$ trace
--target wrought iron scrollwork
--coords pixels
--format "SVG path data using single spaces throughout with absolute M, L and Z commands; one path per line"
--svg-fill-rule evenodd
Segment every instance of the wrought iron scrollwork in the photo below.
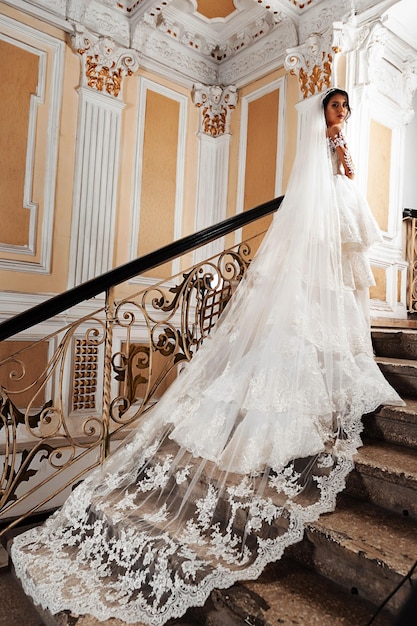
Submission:
M 200 263 L 172 279 L 144 289 L 118 302 L 114 301 L 113 289 L 107 293 L 106 306 L 36 342 L 25 342 L 15 354 L 0 359 L 0 453 L 3 458 L 0 487 L 0 519 L 14 516 L 17 505 L 55 479 L 62 477 L 66 471 L 82 460 L 82 469 L 72 469 L 72 477 L 63 479 L 52 487 L 46 497 L 42 492 L 36 505 L 29 505 L 23 517 L 85 474 L 108 454 L 111 440 L 118 437 L 155 404 L 176 374 L 178 365 L 191 359 L 215 325 L 249 266 L 251 253 L 249 245 L 242 244 L 236 249 L 226 250 L 217 257 Z M 34 373 L 32 349 L 43 353 L 35 359 L 43 365 Z M 101 450 L 100 455 L 90 455 L 96 448 Z M 47 468 L 47 477 L 40 471 Z

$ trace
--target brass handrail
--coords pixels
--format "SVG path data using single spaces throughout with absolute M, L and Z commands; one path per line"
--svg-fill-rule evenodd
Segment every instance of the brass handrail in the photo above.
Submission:
M 283 195 L 250 210 L 240 213 L 214 225 L 187 236 L 139 258 L 111 270 L 95 278 L 85 282 L 17 315 L 10 319 L 0 323 L 0 342 L 16 334 L 50 318 L 123 282 L 150 270 L 206 244 L 265 216 L 276 211 L 283 200 Z

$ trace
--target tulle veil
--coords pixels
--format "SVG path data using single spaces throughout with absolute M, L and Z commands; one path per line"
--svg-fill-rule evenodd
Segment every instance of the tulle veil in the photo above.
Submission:
M 385 380 L 374 362 L 368 323 L 357 294 L 343 285 L 338 204 L 327 142 L 321 95 L 300 103 L 300 141 L 285 198 L 248 271 L 211 336 L 121 448 L 75 490 L 63 507 L 42 526 L 15 538 L 12 549 L 13 563 L 27 593 L 53 613 L 65 610 L 96 616 L 100 621 L 113 617 L 132 623 L 141 622 L 156 626 L 181 615 L 191 606 L 203 604 L 213 588 L 225 588 L 238 581 L 257 577 L 268 562 L 279 559 L 286 547 L 302 539 L 305 524 L 334 508 L 336 497 L 353 465 L 352 457 L 360 444 L 361 416 L 383 403 L 403 403 Z

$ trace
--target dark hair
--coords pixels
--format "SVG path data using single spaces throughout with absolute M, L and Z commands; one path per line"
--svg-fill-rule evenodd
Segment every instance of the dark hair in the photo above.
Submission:
M 348 112 L 345 119 L 346 120 L 350 117 L 351 113 L 351 110 L 349 100 L 349 96 L 347 92 L 346 91 L 339 88 L 331 88 L 333 89 L 329 89 L 323 99 L 323 109 L 325 110 L 327 106 L 327 105 L 332 97 L 339 94 L 343 96 L 346 99 Z

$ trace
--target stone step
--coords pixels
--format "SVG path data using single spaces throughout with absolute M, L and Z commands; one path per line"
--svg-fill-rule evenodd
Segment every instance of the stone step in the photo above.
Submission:
M 384 328 L 377 329 L 373 328 L 371 332 L 373 346 L 376 355 L 382 357 L 406 359 L 417 359 L 417 329 L 413 328 L 404 329 Z
M 401 397 L 417 398 L 417 360 L 400 358 L 376 356 L 376 360 L 384 376 L 397 391 Z
M 334 512 L 321 516 L 317 522 L 308 525 L 303 541 L 291 548 L 290 553 L 293 557 L 361 598 L 366 599 L 379 606 L 406 576 L 417 559 L 417 524 L 413 519 L 401 517 L 369 503 L 356 500 L 343 493 L 338 499 L 338 506 Z M 410 587 L 408 583 L 400 588 L 387 605 L 388 610 L 395 615 L 408 597 Z M 413 583 L 417 584 L 417 571 L 413 576 Z
M 375 614 L 377 607 L 373 605 L 367 600 L 362 598 L 319 574 L 315 571 L 300 564 L 292 559 L 285 557 L 279 561 L 267 567 L 264 572 L 257 580 L 245 582 L 244 585 L 259 595 L 270 607 L 265 614 L 271 624 L 275 624 L 307 626 L 366 626 Z M 372 626 L 394 626 L 395 618 L 387 610 L 383 610 L 372 622 Z
M 40 615 L 33 605 L 31 601 L 25 594 L 17 581 L 10 571 L 2 570 L 0 573 L 0 595 L 1 599 L 0 610 L 0 626 L 44 626 L 45 623 Z
M 417 399 L 403 397 L 407 406 L 383 406 L 373 413 L 363 416 L 364 430 L 364 439 L 380 440 L 412 448 L 417 449 Z
M 375 605 L 289 558 L 285 557 L 276 563 L 269 565 L 258 579 L 251 581 L 245 581 L 225 590 L 214 590 L 203 607 L 192 607 L 183 617 L 170 620 L 166 626 L 264 626 L 275 626 L 275 624 L 297 624 L 305 626 L 347 626 L 367 624 L 378 609 Z M 124 621 L 112 619 L 100 621 L 90 615 L 78 616 L 69 612 L 62 612 L 55 615 L 38 608 L 38 613 L 23 594 L 18 581 L 9 573 L 7 577 L 7 585 L 9 594 L 8 615 L 20 617 L 17 621 L 2 621 L 0 616 L 0 626 L 20 625 L 33 626 L 128 626 Z M 373 622 L 373 626 L 394 626 L 394 617 L 384 609 Z M 6 580 L 0 577 L 0 593 Z M 137 622 L 129 626 L 146 626 L 141 622 Z
M 393 328 L 402 329 L 408 329 L 413 328 L 417 329 L 417 319 L 389 318 L 376 318 L 372 317 L 371 320 L 371 330 L 378 329 L 383 329 L 392 330 Z
M 355 469 L 349 476 L 347 482 L 347 492 L 361 500 L 366 500 L 400 515 L 411 518 L 417 521 L 417 455 L 415 450 L 383 442 L 373 442 L 360 448 L 355 458 Z

